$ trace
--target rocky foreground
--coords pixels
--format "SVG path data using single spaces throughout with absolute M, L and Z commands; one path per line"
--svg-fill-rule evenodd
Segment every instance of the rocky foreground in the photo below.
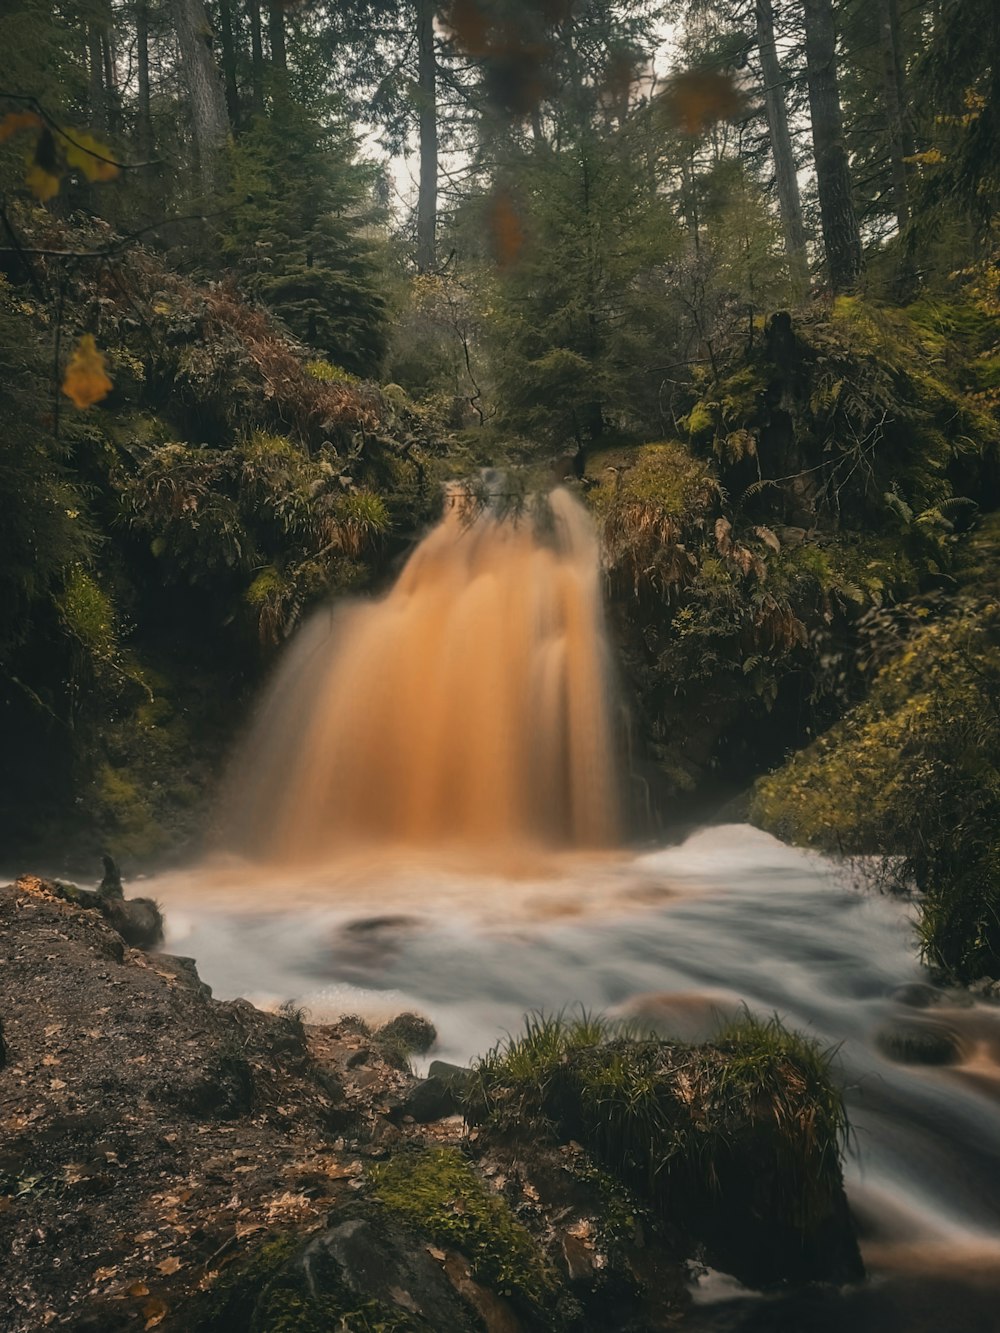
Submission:
M 429 1024 L 410 1015 L 374 1033 L 358 1018 L 312 1027 L 293 1012 L 264 1013 L 245 1001 L 216 1002 L 190 960 L 130 947 L 116 927 L 130 912 L 68 899 L 57 886 L 27 875 L 0 891 L 0 1056 L 0 1242 L 7 1257 L 0 1299 L 0 1327 L 12 1333 L 62 1327 L 106 1333 L 127 1329 L 280 1333 L 290 1330 L 636 1330 L 674 1328 L 684 1315 L 688 1261 L 708 1260 L 752 1285 L 854 1279 L 862 1271 L 829 1129 L 839 1102 L 805 1045 L 771 1029 L 698 1047 L 622 1038 L 600 1028 L 541 1022 L 470 1075 L 439 1065 L 425 1081 L 410 1074 L 404 1053 L 434 1040 Z

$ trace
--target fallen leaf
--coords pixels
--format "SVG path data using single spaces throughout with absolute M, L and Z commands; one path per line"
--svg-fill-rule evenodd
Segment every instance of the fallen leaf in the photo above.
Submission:
M 162 1322 L 168 1311 L 167 1305 L 161 1298 L 152 1298 L 142 1309 L 142 1313 L 146 1319 L 145 1330 L 153 1328 Z
M 105 358 L 98 349 L 93 334 L 85 334 L 80 340 L 68 364 L 62 386 L 62 391 L 78 408 L 85 408 L 103 399 L 113 387 L 112 382 L 106 372 Z
M 171 1256 L 166 1259 L 157 1265 L 158 1270 L 165 1275 L 170 1275 L 177 1272 L 182 1265 L 181 1261 L 175 1256 Z
M 141 1281 L 137 1281 L 127 1288 L 127 1294 L 134 1298 L 141 1298 L 149 1295 L 149 1289 L 147 1285 Z
M 103 1282 L 117 1275 L 119 1269 L 113 1266 L 111 1267 L 101 1267 L 96 1270 L 93 1276 L 93 1282 Z
M 63 1080 L 56 1078 L 50 1080 L 49 1085 L 52 1090 L 60 1090 L 65 1088 L 66 1084 Z

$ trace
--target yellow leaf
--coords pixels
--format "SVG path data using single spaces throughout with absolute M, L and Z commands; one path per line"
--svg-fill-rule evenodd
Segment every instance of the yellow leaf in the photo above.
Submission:
M 84 408 L 103 399 L 113 387 L 112 382 L 106 372 L 105 358 L 97 348 L 93 334 L 86 334 L 80 340 L 68 364 L 62 386 L 62 391 L 78 408 Z
M 177 1272 L 182 1265 L 180 1260 L 175 1256 L 171 1256 L 166 1259 L 157 1265 L 159 1271 L 165 1275 L 170 1275 Z
M 112 159 L 114 155 L 109 147 L 88 133 L 74 130 L 64 130 L 64 154 L 68 166 L 78 168 L 90 182 L 111 180 L 119 174 L 119 168 Z
M 59 177 L 36 163 L 31 166 L 25 175 L 25 181 L 29 189 L 40 202 L 46 202 L 59 192 L 60 182 Z

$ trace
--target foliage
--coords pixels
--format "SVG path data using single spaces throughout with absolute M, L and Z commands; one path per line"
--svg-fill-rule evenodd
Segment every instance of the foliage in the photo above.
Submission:
M 506 1202 L 490 1190 L 456 1148 L 431 1148 L 399 1152 L 384 1163 L 374 1163 L 369 1170 L 377 1197 L 389 1211 L 440 1245 L 454 1246 L 470 1260 L 475 1275 L 494 1288 L 511 1295 L 536 1314 L 551 1309 L 558 1294 L 558 1277 L 535 1239 L 514 1216 Z
M 281 318 L 296 336 L 350 374 L 373 375 L 378 371 L 385 345 L 386 304 L 380 280 L 378 251 L 371 234 L 372 211 L 367 173 L 351 161 L 354 147 L 344 123 L 335 120 L 322 124 L 293 103 L 283 99 L 267 118 L 259 118 L 233 149 L 231 197 L 223 235 L 223 250 L 243 276 L 244 286 Z M 312 361 L 310 373 L 325 383 L 341 378 L 326 371 L 316 374 L 321 362 Z
M 1000 610 L 995 599 L 962 602 L 940 617 L 918 625 L 875 678 L 868 698 L 813 744 L 757 785 L 751 813 L 754 821 L 788 840 L 838 853 L 888 856 L 884 871 L 890 882 L 902 887 L 915 883 L 921 891 L 918 929 L 924 956 L 931 964 L 963 982 L 1000 972 L 1000 890 L 996 873 L 1000 849 L 996 834 L 1000 813 Z

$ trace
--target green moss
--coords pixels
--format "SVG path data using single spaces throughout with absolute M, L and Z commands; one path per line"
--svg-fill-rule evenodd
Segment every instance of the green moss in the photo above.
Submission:
M 141 861 L 162 850 L 166 840 L 166 834 L 157 821 L 152 805 L 126 771 L 115 768 L 105 761 L 98 769 L 95 792 L 99 819 L 106 831 L 109 850 L 118 857 L 126 857 Z
M 552 1308 L 559 1291 L 555 1271 L 531 1233 L 516 1219 L 504 1199 L 492 1193 L 457 1149 L 440 1148 L 400 1153 L 370 1169 L 377 1197 L 393 1214 L 440 1245 L 456 1247 L 468 1258 L 478 1279 L 502 1293 L 518 1297 L 537 1312 Z
M 316 359 L 305 363 L 305 371 L 308 376 L 323 383 L 339 383 L 355 385 L 362 383 L 361 379 L 343 368 L 323 359 Z
M 58 605 L 64 623 L 69 631 L 93 657 L 107 659 L 114 655 L 117 645 L 117 635 L 114 609 L 110 599 L 91 574 L 79 564 L 69 571 Z

